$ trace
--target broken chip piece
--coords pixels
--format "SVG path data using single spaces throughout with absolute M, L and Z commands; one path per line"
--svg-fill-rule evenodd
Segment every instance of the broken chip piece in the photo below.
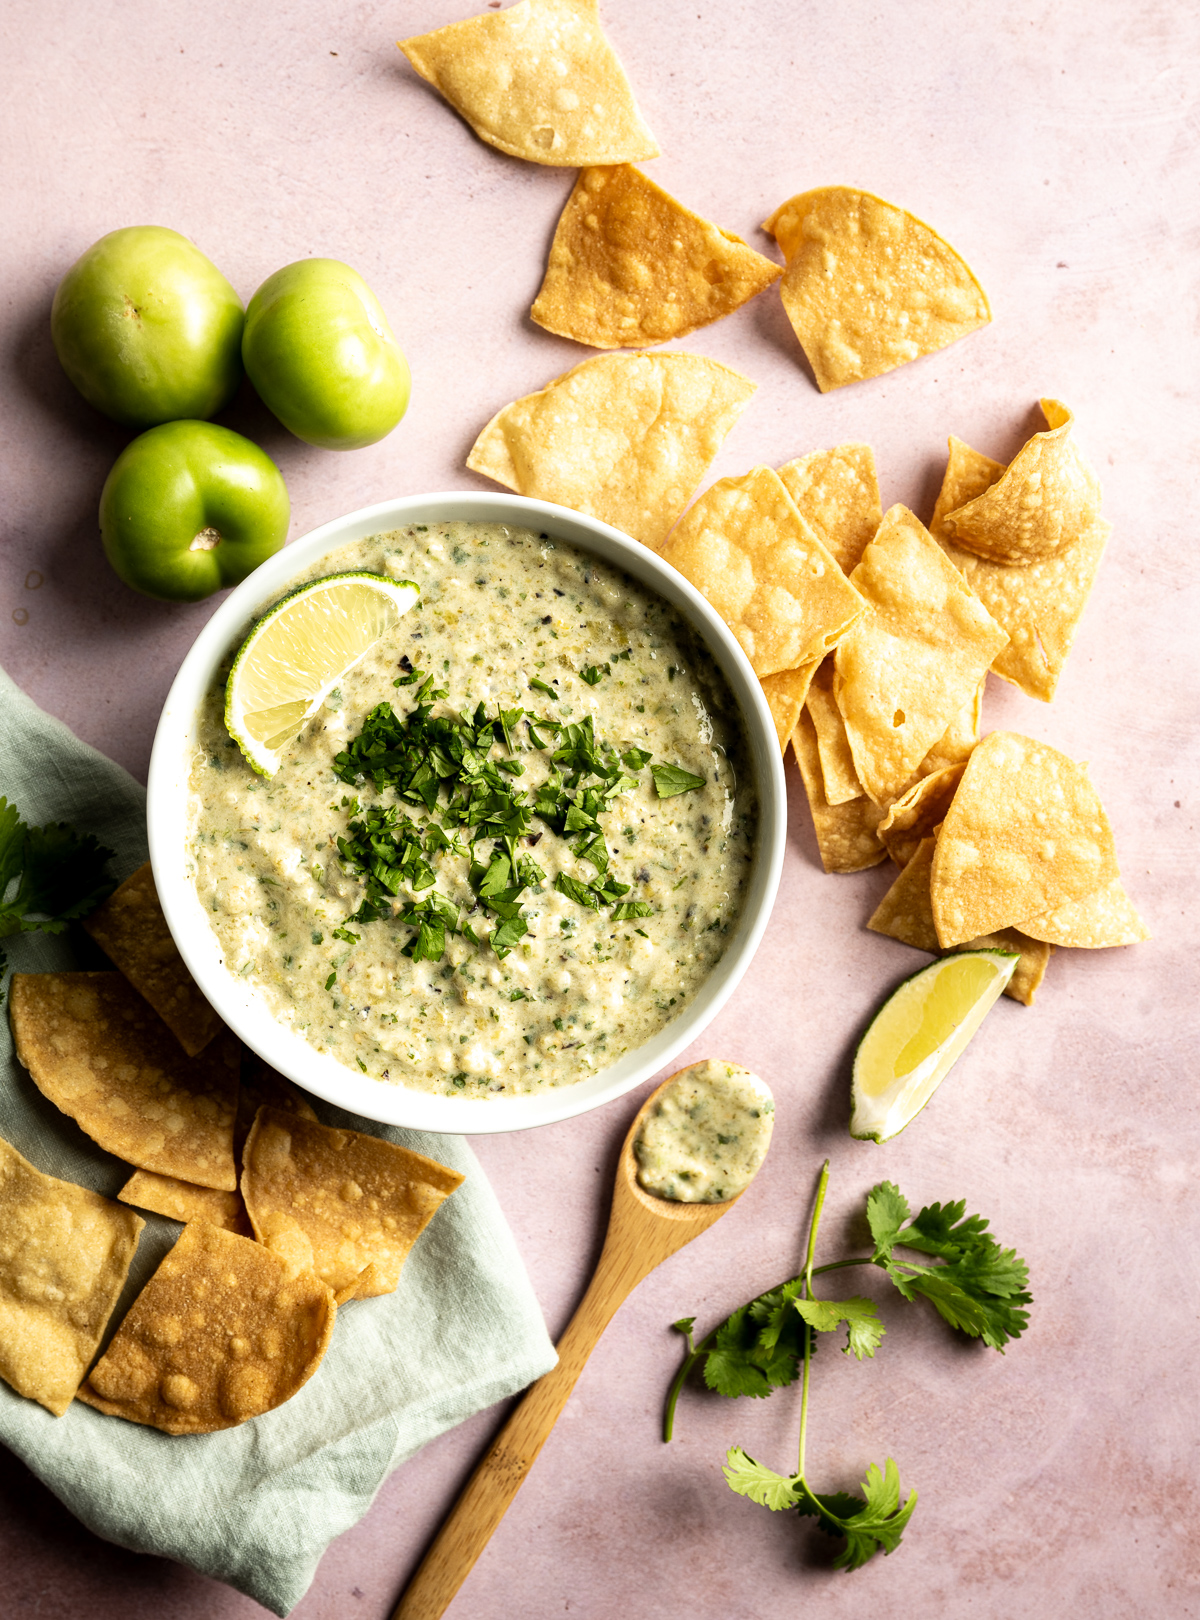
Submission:
M 891 804 L 879 826 L 878 833 L 893 861 L 900 867 L 906 867 L 920 843 L 933 834 L 944 818 L 962 777 L 966 761 L 926 774 Z
M 276 1109 L 262 1108 L 244 1150 L 242 1191 L 258 1240 L 296 1271 L 311 1270 L 333 1290 L 339 1304 L 353 1297 L 369 1297 L 394 1291 L 409 1251 L 445 1198 L 461 1184 L 462 1176 L 430 1159 L 374 1136 L 324 1126 Z
M 130 1210 L 94 1192 L 37 1170 L 8 1142 L 0 1139 L 0 1376 L 20 1394 L 38 1402 L 57 1417 L 67 1410 L 97 1349 L 126 1280 L 144 1222 Z
M 883 813 L 865 794 L 835 806 L 829 805 L 825 796 L 816 733 L 809 713 L 805 709 L 800 712 L 792 737 L 793 750 L 810 805 L 821 861 L 826 872 L 851 873 L 877 865 L 885 859 L 886 851 L 876 832 Z
M 932 908 L 939 941 L 944 948 L 1042 916 L 1119 878 L 1110 825 L 1084 767 L 1049 746 L 1011 731 L 989 733 L 972 753 L 937 839 L 931 882 Z
M 583 169 L 562 213 L 549 252 L 546 274 L 530 313 L 535 322 L 551 332 L 597 348 L 638 348 L 678 338 L 729 314 L 777 280 L 782 269 L 741 240 L 690 211 L 630 164 Z
M 757 467 L 743 477 L 720 479 L 693 504 L 663 546 L 661 555 L 702 592 L 732 630 L 760 678 L 824 656 L 862 615 L 864 603 L 799 512 L 778 475 L 768 467 Z
M 819 667 L 812 680 L 806 700 L 806 706 L 816 734 L 826 801 L 831 806 L 855 799 L 863 794 L 863 787 L 857 775 L 842 716 L 833 695 L 834 661 L 827 658 Z
M 872 448 L 868 444 L 848 443 L 792 460 L 778 469 L 780 477 L 799 510 L 847 575 L 853 571 L 882 521 L 882 509 Z
M 480 433 L 466 462 L 470 468 L 519 493 L 557 503 L 606 521 L 656 549 L 662 544 L 726 436 L 752 397 L 756 385 L 729 368 L 699 356 L 676 351 L 662 354 L 601 356 L 582 363 L 541 389 L 502 408 Z
M 990 306 L 981 286 L 963 259 L 937 232 L 907 211 L 853 187 L 831 186 L 796 195 L 775 211 L 763 226 L 778 242 L 788 262 L 780 288 L 784 306 L 822 392 L 877 375 L 942 348 L 990 321 Z
M 240 1192 L 212 1189 L 153 1172 L 138 1169 L 117 1195 L 120 1202 L 184 1223 L 197 1220 L 251 1238 L 253 1231 Z
M 259 1243 L 198 1221 L 186 1228 L 135 1301 L 108 1348 L 79 1391 L 78 1398 L 101 1411 L 177 1435 L 207 1433 L 226 1429 L 276 1408 L 296 1393 L 320 1364 L 333 1329 L 337 1309 L 331 1291 L 310 1273 L 292 1276 L 282 1261 Z
M 80 1125 L 100 1146 L 135 1166 L 196 1184 L 231 1191 L 238 1187 L 232 1148 L 240 1050 L 233 1036 L 225 1032 L 194 1057 L 185 1057 L 172 1033 L 122 975 L 117 972 L 13 974 L 10 995 L 10 1013 L 17 1054 L 45 1096 Z
M 1080 453 L 1072 434 L 1073 414 L 1061 402 L 1046 398 L 1040 402 L 1048 429 L 1032 436 L 998 478 L 966 503 L 938 514 L 940 531 L 959 548 L 991 562 L 1015 566 L 1046 562 L 1062 554 L 1091 531 L 1100 515 L 1101 496 L 1098 478 Z
M 159 901 L 149 861 L 133 873 L 82 925 L 170 1029 L 190 1057 L 200 1052 L 221 1028 L 221 1020 L 195 984 L 170 933 Z
M 809 686 L 818 663 L 814 658 L 791 670 L 780 671 L 759 679 L 772 716 L 781 753 L 785 755 L 790 738 L 804 706 Z
M 834 695 L 843 716 L 857 774 L 868 797 L 884 808 L 905 789 L 917 767 L 974 695 L 989 665 L 1008 638 L 922 525 L 906 507 L 892 506 L 850 580 L 870 609 L 837 647 Z
M 484 141 L 507 154 L 541 164 L 575 167 L 640 161 L 658 156 L 659 148 L 639 112 L 628 80 L 600 25 L 597 0 L 521 0 L 504 10 L 471 18 L 398 43 L 417 73 L 434 86 Z

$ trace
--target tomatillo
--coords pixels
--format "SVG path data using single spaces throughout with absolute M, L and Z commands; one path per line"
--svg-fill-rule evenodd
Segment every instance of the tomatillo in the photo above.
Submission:
M 242 376 L 240 348 L 245 314 L 238 294 L 216 267 L 185 237 L 162 226 L 120 228 L 101 238 L 70 267 L 56 290 L 51 313 L 51 334 L 58 357 L 72 383 L 95 408 L 124 425 L 141 428 L 182 418 L 209 418 L 230 401 Z
M 110 471 L 100 499 L 100 529 L 106 556 L 121 579 L 134 589 L 161 600 L 196 601 L 239 582 L 283 545 L 289 524 L 290 504 L 282 474 L 258 446 L 231 430 L 205 421 L 175 421 L 150 429 L 127 446 Z
M 246 372 L 265 404 L 294 435 L 313 446 L 343 450 L 365 447 L 388 435 L 403 416 L 408 405 L 411 382 L 409 369 L 378 300 L 357 272 L 338 260 L 318 258 L 299 261 L 272 274 L 255 293 L 248 306 L 241 351 Z

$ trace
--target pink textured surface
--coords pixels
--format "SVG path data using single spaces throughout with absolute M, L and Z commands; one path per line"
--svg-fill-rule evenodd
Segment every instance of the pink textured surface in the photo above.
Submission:
M 1088 761 L 1115 828 L 1125 879 L 1156 937 L 1133 950 L 1057 955 L 1035 1010 L 1004 1002 L 924 1117 L 885 1149 L 847 1138 L 847 1062 L 865 1019 L 889 987 L 923 959 L 862 929 L 889 876 L 822 877 L 795 773 L 787 871 L 770 933 L 743 988 L 692 1056 L 726 1055 L 762 1072 L 779 1097 L 777 1140 L 755 1187 L 716 1229 L 642 1285 L 609 1330 L 532 1475 L 451 1614 L 717 1619 L 818 1606 L 824 1615 L 909 1614 L 932 1620 L 1200 1614 L 1195 1478 L 1195 1056 L 1200 1023 L 1193 927 L 1197 766 L 1195 507 L 1198 349 L 1195 322 L 1200 176 L 1196 130 L 1200 14 L 1166 0 L 821 6 L 816 0 L 604 0 L 604 19 L 665 153 L 650 172 L 691 206 L 770 252 L 756 225 L 792 192 L 835 181 L 861 184 L 929 219 L 971 260 L 994 301 L 995 324 L 935 357 L 823 398 L 816 391 L 773 292 L 682 345 L 740 368 L 761 388 L 711 472 L 715 477 L 853 438 L 874 444 L 885 497 L 929 515 L 950 431 L 998 458 L 1013 453 L 1043 392 L 1070 402 L 1102 479 L 1115 537 L 1054 705 L 990 683 L 984 723 L 1024 730 Z M 295 0 L 287 7 L 173 0 L 9 0 L 2 127 L 0 660 L 34 698 L 141 776 L 168 681 L 211 606 L 167 607 L 133 596 L 108 573 L 94 515 L 103 474 L 126 437 L 76 398 L 53 358 L 46 318 L 55 281 L 91 240 L 119 225 L 158 222 L 190 234 L 246 296 L 277 266 L 313 252 L 355 264 L 390 310 L 415 372 L 413 407 L 390 440 L 346 456 L 294 442 L 246 395 L 226 416 L 278 459 L 293 495 L 293 535 L 368 502 L 416 490 L 481 487 L 462 460 L 493 410 L 587 357 L 525 318 L 571 173 L 521 164 L 486 149 L 405 65 L 391 41 L 461 17 L 464 0 Z M 929 1313 L 886 1306 L 890 1333 L 874 1364 L 823 1354 L 815 1374 L 810 1469 L 828 1489 L 853 1488 L 867 1462 L 892 1455 L 922 1500 L 901 1550 L 850 1577 L 833 1572 L 821 1537 L 730 1495 L 719 1472 L 728 1443 L 790 1468 L 798 1407 L 792 1390 L 760 1403 L 685 1393 L 673 1447 L 657 1440 L 658 1407 L 679 1350 L 670 1320 L 695 1312 L 702 1326 L 795 1268 L 814 1172 L 831 1155 L 830 1246 L 873 1180 L 894 1178 L 914 1202 L 964 1195 L 1030 1263 L 1036 1300 L 1030 1332 L 1003 1357 L 954 1340 Z M 98 1543 L 8 1458 L 0 1488 L 5 1613 L 239 1620 L 257 1605 L 186 1570 Z M 565 1322 L 596 1258 L 626 1104 L 542 1132 L 478 1143 L 555 1333 Z M 298 1618 L 382 1620 L 497 1420 L 487 1413 L 430 1447 L 389 1482 L 366 1520 L 329 1550 Z

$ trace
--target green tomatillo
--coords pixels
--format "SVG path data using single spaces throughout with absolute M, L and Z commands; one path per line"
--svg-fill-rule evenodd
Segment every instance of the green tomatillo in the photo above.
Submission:
M 106 556 L 122 580 L 136 590 L 161 600 L 196 601 L 239 582 L 283 545 L 289 524 L 290 504 L 282 474 L 260 448 L 237 433 L 206 421 L 184 420 L 156 426 L 130 443 L 111 469 L 100 497 L 100 528 Z
M 180 418 L 210 418 L 231 400 L 242 375 L 240 348 L 245 314 L 238 294 L 222 274 L 187 238 L 162 226 L 120 228 L 99 239 L 67 272 L 55 293 L 51 314 L 51 337 L 65 372 L 86 400 L 103 413 L 126 426 L 142 428 Z
M 362 278 L 348 266 L 333 259 L 313 258 L 290 264 L 267 278 L 248 304 L 242 348 L 245 370 L 264 403 L 293 434 L 311 445 L 342 450 L 361 448 L 387 436 L 405 414 L 410 394 L 410 371 L 380 304 Z

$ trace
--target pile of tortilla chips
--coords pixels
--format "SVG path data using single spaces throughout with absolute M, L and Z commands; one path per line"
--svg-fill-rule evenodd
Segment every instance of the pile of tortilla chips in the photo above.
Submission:
M 891 857 L 902 871 L 868 926 L 921 949 L 1007 948 L 1022 956 L 1007 994 L 1030 1003 L 1055 946 L 1106 947 L 1143 940 L 1147 933 L 1119 882 L 1110 829 L 1082 767 L 1043 744 L 1002 732 L 980 741 L 982 695 L 989 668 L 1042 699 L 1051 696 L 1091 585 L 1108 527 L 1099 516 L 1099 485 L 1071 438 L 1072 414 L 1055 401 L 1042 402 L 1049 430 L 1033 437 L 1007 470 L 952 439 L 950 460 L 930 532 L 902 505 L 882 513 L 870 448 L 852 444 L 811 454 L 775 472 L 763 467 L 713 484 L 674 527 L 660 550 L 708 599 L 730 627 L 760 678 L 783 750 L 791 743 L 811 807 L 822 862 L 828 872 L 856 872 Z M 1052 581 L 1078 581 L 1078 590 L 1054 596 Z M 1031 678 L 1031 642 L 1041 662 Z
M 147 865 L 122 885 L 86 923 L 121 971 L 13 975 L 9 1007 L 17 1053 L 41 1091 L 100 1145 L 137 1168 L 115 1201 L 41 1173 L 0 1140 L 0 1378 L 60 1416 L 76 1397 L 100 1410 L 175 1434 L 212 1433 L 273 1409 L 294 1394 L 321 1363 L 341 1303 L 394 1291 L 412 1245 L 462 1176 L 426 1158 L 369 1135 L 324 1127 L 299 1092 L 257 1059 L 247 1060 L 195 987 L 169 935 Z M 128 1204 L 186 1223 L 182 1235 L 134 1302 L 107 1349 L 86 1377 L 128 1274 L 143 1223 Z

